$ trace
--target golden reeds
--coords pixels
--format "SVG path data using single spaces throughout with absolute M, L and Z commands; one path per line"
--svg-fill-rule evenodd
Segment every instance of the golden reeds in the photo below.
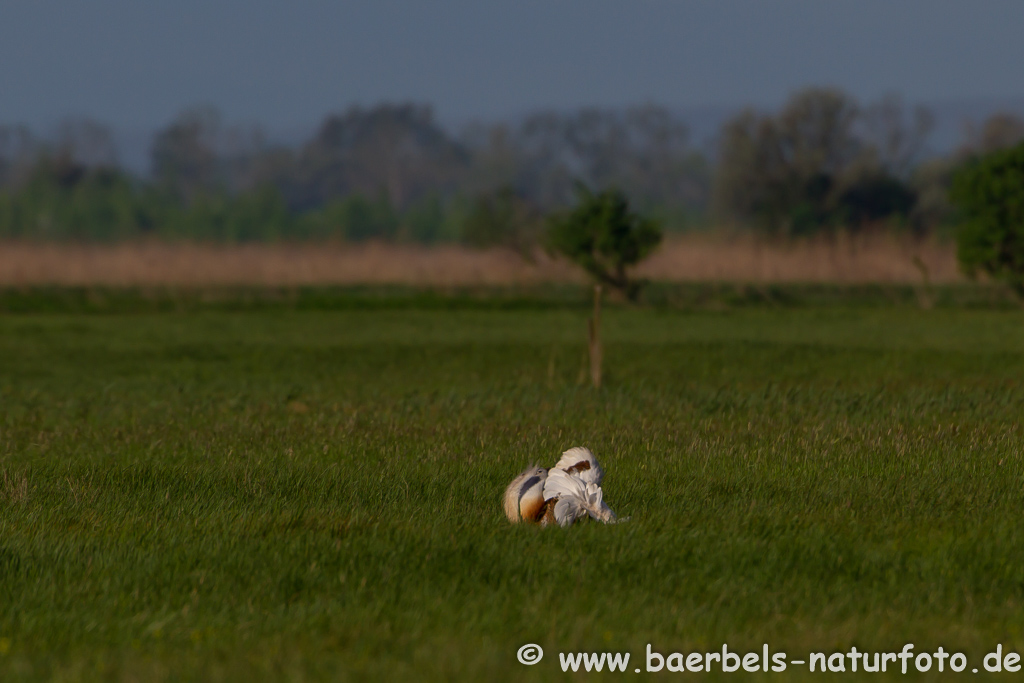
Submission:
M 110 245 L 45 244 L 0 242 L 0 286 L 63 285 L 137 286 L 309 285 L 392 284 L 420 286 L 509 285 L 584 281 L 581 273 L 571 265 L 540 254 L 531 262 L 505 249 L 477 250 L 456 246 L 423 247 L 379 244 L 207 245 L 203 244 L 129 243 Z M 920 284 L 925 274 L 932 284 L 959 281 L 954 245 L 936 241 L 918 241 L 881 235 L 777 243 L 769 243 L 749 238 L 726 239 L 720 236 L 671 237 L 638 271 L 639 276 L 664 281 L 899 283 Z

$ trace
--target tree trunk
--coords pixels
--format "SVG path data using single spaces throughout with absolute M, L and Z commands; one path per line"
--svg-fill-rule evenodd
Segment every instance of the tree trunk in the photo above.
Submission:
M 594 304 L 593 315 L 589 321 L 589 348 L 590 372 L 592 384 L 595 388 L 600 388 L 602 376 L 602 348 L 600 338 L 600 307 L 602 288 L 600 284 L 594 284 Z
M 922 285 L 918 290 L 918 298 L 920 307 L 924 309 L 931 309 L 934 304 L 934 299 L 930 279 L 929 269 L 919 255 L 915 255 L 912 260 L 913 265 L 918 269 L 922 279 Z

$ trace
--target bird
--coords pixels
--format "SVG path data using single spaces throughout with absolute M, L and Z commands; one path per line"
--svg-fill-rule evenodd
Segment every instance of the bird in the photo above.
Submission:
M 604 473 L 593 453 L 586 447 L 574 447 L 565 451 L 555 466 L 549 469 L 532 465 L 515 477 L 506 489 L 503 498 L 503 505 L 506 516 L 512 523 L 528 522 L 545 526 L 554 523 L 566 528 L 577 521 L 589 517 L 607 524 L 620 521 L 604 501 L 601 485 Z

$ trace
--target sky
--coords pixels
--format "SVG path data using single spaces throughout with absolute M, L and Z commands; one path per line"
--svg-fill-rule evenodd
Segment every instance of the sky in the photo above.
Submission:
M 429 101 L 442 120 L 494 119 L 519 115 L 533 109 L 653 102 L 679 108 L 740 104 L 776 105 L 794 90 L 811 84 L 840 86 L 863 100 L 894 91 L 912 102 L 1024 96 L 1024 3 L 1019 0 L 321 0 L 87 0 L 0 0 L 0 123 L 23 122 L 33 126 L 53 125 L 64 117 L 89 116 L 115 126 L 145 128 L 163 125 L 184 107 L 211 103 L 229 120 L 283 128 L 311 126 L 329 112 L 387 101 Z

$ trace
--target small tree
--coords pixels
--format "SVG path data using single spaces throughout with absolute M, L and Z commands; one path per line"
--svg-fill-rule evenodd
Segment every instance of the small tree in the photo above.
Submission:
M 662 235 L 660 227 L 655 221 L 642 217 L 631 211 L 627 199 L 621 192 L 611 189 L 595 194 L 580 185 L 578 189 L 579 200 L 576 207 L 567 212 L 554 215 L 550 220 L 547 236 L 549 250 L 565 256 L 584 269 L 594 281 L 594 312 L 589 324 L 589 342 L 591 379 L 595 387 L 600 387 L 602 353 L 599 330 L 602 286 L 609 286 L 634 301 L 638 296 L 643 282 L 630 277 L 626 270 L 649 255 L 661 243 Z
M 950 197 L 963 214 L 964 220 L 958 232 L 958 257 L 962 270 L 972 278 L 980 270 L 999 280 L 1006 282 L 1020 295 L 1024 297 L 1024 144 L 988 155 L 961 170 L 954 176 Z

